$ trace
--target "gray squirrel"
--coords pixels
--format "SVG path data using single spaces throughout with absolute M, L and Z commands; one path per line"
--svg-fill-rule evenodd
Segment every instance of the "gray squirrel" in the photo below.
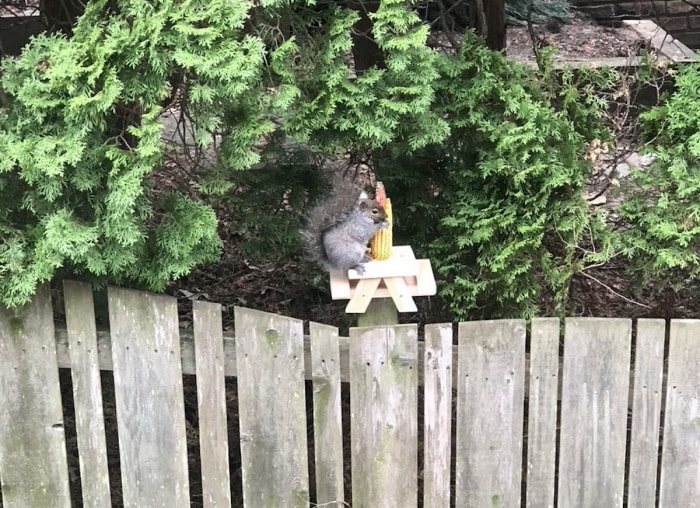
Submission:
M 346 179 L 338 179 L 334 183 L 330 196 L 310 210 L 306 228 L 301 233 L 307 255 L 326 270 L 339 270 L 345 272 L 353 268 L 361 275 L 364 271 L 363 263 L 372 260 L 367 252 L 367 244 L 377 231 L 388 227 L 385 210 L 374 200 L 369 198 L 365 192 Z

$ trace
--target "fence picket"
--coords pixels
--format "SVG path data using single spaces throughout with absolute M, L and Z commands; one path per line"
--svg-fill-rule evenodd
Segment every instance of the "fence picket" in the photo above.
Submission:
M 91 479 L 82 483 L 83 507 L 105 508 L 111 506 L 110 488 L 103 409 L 93 294 L 89 284 L 72 281 L 64 281 L 64 297 L 74 405 L 76 430 L 79 454 L 81 478 Z
M 583 508 L 622 507 L 623 493 L 629 387 L 629 374 L 631 331 L 631 321 L 626 319 L 570 318 L 565 321 L 564 361 L 562 375 L 562 399 L 559 468 L 559 506 L 567 507 L 574 506 Z
M 446 324 L 425 325 L 424 378 L 424 448 L 423 495 L 425 508 L 450 508 L 450 472 L 451 450 L 452 404 L 452 325 Z
M 199 301 L 193 301 L 193 312 L 194 347 L 198 408 L 199 434 L 203 501 L 204 507 L 222 507 L 231 506 L 230 482 L 228 454 L 228 437 L 224 367 L 224 347 L 221 308 L 221 304 Z
M 558 395 L 560 323 L 559 318 L 534 318 L 531 326 L 527 445 L 527 474 L 526 507 L 531 508 L 550 508 L 554 506 L 557 409 Z
M 318 506 L 339 507 L 344 506 L 344 480 L 341 399 L 340 359 L 338 335 L 338 328 L 310 322 L 310 347 L 312 366 L 313 388 L 313 408 L 315 451 L 316 503 Z
M 635 356 L 632 418 L 628 482 L 628 506 L 636 508 L 654 508 L 656 499 L 657 475 L 657 467 L 659 447 L 659 434 L 662 394 L 664 342 L 665 336 L 665 319 L 640 319 L 637 323 L 637 329 L 635 345 Z
M 274 507 L 306 507 L 309 503 L 307 432 L 305 406 L 303 328 L 302 321 L 286 317 L 237 307 L 235 311 L 236 350 L 240 431 L 244 504 L 251 508 Z
M 662 458 L 661 465 L 660 508 L 696 508 L 700 506 L 700 320 L 673 320 L 671 323 L 668 362 L 668 374 L 666 395 Z
M 108 297 L 120 455 L 124 507 L 189 507 L 189 489 L 180 348 L 176 299 L 174 298 L 115 288 L 109 288 Z
M 520 507 L 523 494 L 527 508 L 604 508 L 626 505 L 635 508 L 700 508 L 700 320 L 675 320 L 639 319 L 634 344 L 631 340 L 632 321 L 624 319 L 571 318 L 566 321 L 563 359 L 560 355 L 560 320 L 552 318 L 533 318 L 529 362 L 525 358 L 525 322 L 518 320 L 459 323 L 458 346 L 453 346 L 451 324 L 426 325 L 424 342 L 418 342 L 416 325 L 351 329 L 350 338 L 339 338 L 337 328 L 310 322 L 309 340 L 304 339 L 302 321 L 263 312 L 235 309 L 236 338 L 222 332 L 220 304 L 193 303 L 193 331 L 179 333 L 175 299 L 128 290 L 110 289 L 108 296 L 111 331 L 96 331 L 92 292 L 86 283 L 64 283 L 66 328 L 54 330 L 50 293 L 42 289 L 30 304 L 17 310 L 0 309 L 0 507 L 71 506 L 68 465 L 63 423 L 58 367 L 71 369 L 83 507 L 190 506 L 182 372 L 197 375 L 203 505 L 231 506 L 224 376 L 237 375 L 243 505 L 249 508 L 310 505 L 307 432 L 314 431 L 316 506 L 347 507 L 344 495 L 346 467 L 352 467 L 352 502 L 355 507 L 447 508 Z M 111 500 L 99 369 L 114 371 L 123 499 Z M 341 383 L 350 381 L 351 457 L 343 457 Z M 418 384 L 423 382 L 423 500 L 418 500 Z M 307 425 L 305 377 L 313 382 L 313 424 Z M 525 387 L 528 391 L 527 430 L 523 433 Z M 456 390 L 457 422 L 453 429 L 452 401 Z M 527 437 L 527 463 L 523 465 L 523 437 Z M 557 407 L 562 408 L 557 444 Z M 667 332 L 670 338 L 668 351 L 663 351 Z M 630 391 L 630 365 L 635 379 Z M 457 435 L 452 457 L 452 434 Z
M 0 305 L 0 477 L 3 503 L 6 508 L 21 508 L 34 506 L 71 507 L 61 397 L 56 359 L 52 305 L 48 288 L 40 289 L 31 302 L 19 309 L 9 310 Z
M 458 352 L 458 382 L 456 464 L 456 506 L 468 508 L 497 507 L 519 507 L 522 457 L 522 436 L 524 409 L 525 324 L 522 320 L 503 320 L 459 323 Z
M 390 327 L 351 328 L 350 333 L 351 431 L 352 505 L 356 508 L 372 508 L 386 506 L 408 508 L 417 506 L 417 421 L 415 412 L 417 407 L 417 330 L 416 325 L 399 325 Z

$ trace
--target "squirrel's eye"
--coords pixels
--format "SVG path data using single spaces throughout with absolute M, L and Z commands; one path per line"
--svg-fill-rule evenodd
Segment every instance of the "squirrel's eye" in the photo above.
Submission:
M 372 211 L 373 214 L 377 215 L 379 212 L 378 208 L 373 208 Z

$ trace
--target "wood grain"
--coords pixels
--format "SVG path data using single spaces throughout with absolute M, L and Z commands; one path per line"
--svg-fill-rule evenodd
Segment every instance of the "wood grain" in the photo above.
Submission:
M 637 508 L 654 508 L 656 499 L 657 469 L 659 446 L 659 433 L 661 413 L 665 330 L 665 319 L 640 319 L 637 324 L 633 385 L 633 399 L 628 484 L 628 506 Z
M 111 330 L 115 396 L 117 415 L 123 497 L 124 506 L 128 508 L 157 507 L 189 507 L 189 490 L 183 392 L 176 298 L 111 287 L 108 292 L 109 315 Z
M 244 503 L 250 507 L 306 507 L 309 503 L 307 432 L 305 404 L 303 328 L 301 321 L 277 315 L 236 307 L 235 313 L 237 370 L 238 374 L 238 402 Z
M 528 412 L 527 443 L 527 478 L 526 507 L 531 508 L 550 508 L 554 507 L 558 386 L 559 382 L 559 360 L 560 320 L 556 318 L 534 318 L 531 327 Z
M 668 376 L 663 433 L 663 443 L 661 467 L 659 508 L 671 508 L 675 507 L 694 508 L 700 507 L 700 320 L 675 320 L 671 321 L 668 360 Z
M 45 288 L 39 290 L 31 302 L 19 309 L 9 310 L 0 305 L 0 477 L 4 507 L 21 508 L 37 506 L 71 507 L 61 397 L 56 359 L 52 306 L 49 291 Z
M 66 317 L 66 325 L 70 351 L 71 376 L 81 477 L 90 480 L 81 482 L 83 507 L 105 508 L 111 506 L 110 484 L 108 467 L 100 372 L 99 368 L 97 340 L 93 295 L 89 284 L 70 281 L 64 281 L 64 301 Z
M 626 319 L 570 318 L 565 321 L 564 361 L 562 375 L 562 397 L 558 492 L 559 496 L 558 506 L 575 506 L 585 508 L 622 507 L 623 494 L 630 367 L 631 321 Z
M 351 432 L 352 506 L 370 508 L 390 505 L 405 508 L 417 507 L 417 330 L 415 325 L 398 325 L 391 327 L 351 328 L 350 333 Z
M 452 346 L 453 336 L 451 323 L 426 325 L 425 330 L 424 375 L 424 442 L 428 445 L 424 448 L 423 495 L 425 508 L 450 508 L 450 482 L 452 411 Z
M 463 323 L 459 323 L 459 337 L 456 463 L 456 506 L 480 508 L 485 507 L 519 507 L 521 496 L 520 490 L 522 465 L 522 436 L 524 409 L 525 351 L 525 322 L 518 320 L 502 320 Z
M 231 506 L 228 441 L 228 434 L 224 369 L 224 347 L 221 314 L 221 305 L 208 302 L 194 301 L 193 308 L 194 348 L 196 369 L 200 452 L 203 498 L 204 507 L 222 507 Z
M 312 366 L 313 392 L 313 405 L 316 494 L 316 504 L 320 506 L 337 507 L 344 506 L 343 430 L 342 425 L 341 398 L 340 357 L 338 339 L 338 328 L 310 322 L 310 347 Z

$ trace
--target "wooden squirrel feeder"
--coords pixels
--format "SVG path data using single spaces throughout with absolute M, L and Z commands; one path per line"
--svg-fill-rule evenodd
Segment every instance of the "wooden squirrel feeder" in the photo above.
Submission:
M 391 298 L 398 312 L 416 312 L 417 308 L 413 296 L 428 296 L 436 294 L 436 284 L 429 259 L 416 259 L 410 246 L 392 246 L 392 232 L 393 220 L 391 202 L 386 196 L 383 185 L 378 182 L 375 200 L 386 210 L 389 227 L 379 231 L 370 243 L 373 260 L 364 264 L 364 273 L 360 274 L 354 269 L 344 272 L 336 270 L 331 272 L 330 277 L 331 295 L 333 300 L 349 300 L 345 310 L 348 313 L 362 314 L 366 312 L 372 300 L 376 298 Z
M 381 261 L 374 260 L 365 264 L 365 272 L 360 276 L 354 269 L 345 273 L 338 271 L 331 272 L 330 281 L 332 299 L 337 300 L 349 300 L 345 310 L 349 313 L 364 313 L 369 305 L 371 300 L 375 298 L 392 298 L 398 312 L 416 312 L 417 308 L 413 296 L 428 296 L 436 294 L 436 285 L 429 259 L 416 259 L 410 246 L 397 246 L 392 249 L 393 253 L 389 259 Z

